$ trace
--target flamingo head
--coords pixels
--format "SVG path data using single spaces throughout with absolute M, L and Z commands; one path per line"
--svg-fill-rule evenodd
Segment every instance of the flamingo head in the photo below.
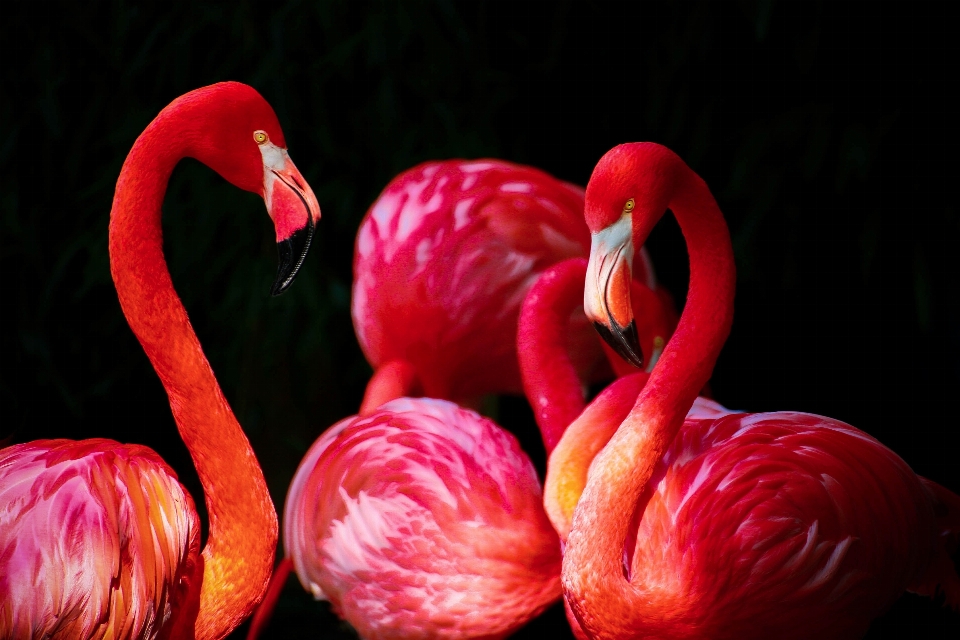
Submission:
M 652 226 L 667 207 L 666 194 L 671 192 L 662 183 L 671 177 L 661 163 L 663 147 L 652 143 L 630 143 L 617 146 L 605 154 L 598 163 L 586 187 L 585 204 L 585 219 L 591 232 L 591 249 L 584 291 L 584 309 L 605 341 L 623 358 L 640 369 L 644 365 L 631 303 L 631 287 L 634 252 L 647 236 Z
M 275 226 L 279 257 L 278 275 L 270 293 L 277 296 L 288 288 L 297 274 L 309 248 L 320 214 L 319 204 L 311 188 L 293 163 L 286 148 L 285 139 L 274 110 L 254 88 L 236 82 L 223 82 L 190 92 L 170 105 L 167 109 L 184 109 L 190 113 L 192 124 L 189 131 L 180 132 L 187 137 L 188 154 L 206 164 L 235 186 L 263 196 L 269 214 Z

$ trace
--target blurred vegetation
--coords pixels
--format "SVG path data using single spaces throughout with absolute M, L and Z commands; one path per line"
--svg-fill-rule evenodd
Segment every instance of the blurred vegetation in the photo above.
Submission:
M 903 456 L 919 472 L 960 491 L 954 439 L 960 360 L 960 305 L 954 276 L 960 226 L 953 189 L 957 145 L 955 39 L 948 37 L 946 3 L 728 2 L 364 2 L 273 2 L 174 2 L 151 8 L 125 2 L 17 4 L 7 9 L 0 91 L 0 258 L 8 280 L 2 337 L 2 439 L 103 436 L 149 444 L 176 467 L 196 497 L 201 492 L 172 424 L 163 391 L 120 313 L 108 270 L 106 230 L 114 183 L 133 140 L 164 105 L 189 89 L 230 78 L 254 85 L 277 110 L 294 160 L 316 192 L 323 212 L 318 238 L 296 285 L 278 300 L 267 296 L 276 258 L 269 221 L 258 197 L 237 191 L 199 163 L 185 160 L 174 173 L 164 207 L 165 246 L 174 280 L 222 386 L 258 452 L 278 506 L 302 454 L 324 427 L 356 410 L 369 372 L 354 338 L 349 313 L 353 235 L 366 209 L 393 174 L 429 158 L 495 156 L 536 166 L 583 185 L 601 154 L 619 142 L 650 139 L 671 146 L 710 184 L 731 224 L 739 270 L 737 319 L 714 379 L 714 392 L 724 404 L 757 410 L 796 409 L 832 415 L 869 431 Z M 927 601 L 906 597 L 871 630 L 870 638 L 956 637 L 960 621 Z M 279 605 L 272 637 L 321 632 L 337 638 L 338 621 L 291 582 Z M 674 223 L 665 220 L 648 243 L 661 278 L 682 303 L 687 273 L 682 238 Z M 500 400 L 498 418 L 517 432 L 542 468 L 543 454 L 522 399 Z M 559 634 L 563 611 L 555 609 L 519 635 Z

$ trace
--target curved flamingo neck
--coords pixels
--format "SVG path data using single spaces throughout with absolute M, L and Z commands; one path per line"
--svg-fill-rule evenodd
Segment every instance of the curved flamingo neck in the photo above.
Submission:
M 572 258 L 557 264 L 544 271 L 531 288 L 524 300 L 519 317 L 517 342 L 520 368 L 524 390 L 533 410 L 548 456 L 553 451 L 568 425 L 581 413 L 585 406 L 583 388 L 567 349 L 565 340 L 571 314 L 583 304 L 583 284 L 587 268 L 587 260 L 580 258 Z
M 162 249 L 161 204 L 174 165 L 185 155 L 197 155 L 197 143 L 202 141 L 203 118 L 212 116 L 199 104 L 179 101 L 164 109 L 139 137 L 123 165 L 113 202 L 109 234 L 111 270 L 124 314 L 157 373 L 167 393 L 178 430 L 191 455 L 203 488 L 209 519 L 209 537 L 202 554 L 202 578 L 196 574 L 187 597 L 196 620 L 174 620 L 174 637 L 216 638 L 223 637 L 245 617 L 263 594 L 273 564 L 277 534 L 277 519 L 262 473 L 250 446 L 221 391 L 180 300 L 174 290 Z
M 617 375 L 623 377 L 610 385 L 585 408 L 583 388 L 565 342 L 571 314 L 583 304 L 583 287 L 588 265 L 585 259 L 573 258 L 554 265 L 544 271 L 528 292 L 521 309 L 518 326 L 518 351 L 524 391 L 531 405 L 549 457 L 547 476 L 544 485 L 544 506 L 553 526 L 564 543 L 569 532 L 574 509 L 584 488 L 590 463 L 608 441 L 630 410 L 648 376 L 623 361 L 610 349 L 605 350 Z M 633 281 L 632 298 L 636 312 L 638 333 L 642 344 L 653 346 L 656 338 L 667 339 L 671 325 L 669 304 L 643 284 Z
M 585 488 L 591 463 L 611 438 L 633 407 L 639 393 L 650 375 L 644 372 L 635 372 L 616 380 L 600 393 L 566 429 L 556 447 L 549 457 L 544 485 L 544 508 L 562 543 L 566 544 L 576 507 Z
M 634 246 L 639 246 L 667 207 L 673 210 L 685 238 L 690 258 L 690 281 L 687 301 L 677 328 L 641 392 L 634 407 L 608 445 L 594 461 L 584 491 L 575 513 L 563 564 L 564 588 L 579 619 L 597 638 L 634 637 L 641 629 L 654 631 L 662 624 L 669 624 L 670 603 L 658 603 L 646 585 L 631 583 L 624 577 L 623 554 L 637 500 L 651 478 L 654 468 L 676 435 L 699 390 L 707 381 L 732 324 L 735 277 L 733 254 L 726 223 L 706 184 L 672 152 L 656 145 L 632 145 L 625 163 L 645 181 L 634 214 Z
M 581 258 L 572 258 L 556 264 L 543 271 L 528 293 L 521 308 L 518 324 L 518 353 L 524 391 L 533 409 L 548 455 L 557 445 L 568 426 L 581 414 L 585 407 L 583 384 L 579 378 L 567 344 L 571 314 L 582 308 L 584 283 L 588 262 Z M 642 283 L 635 280 L 631 284 L 631 299 L 634 307 L 638 337 L 648 359 L 658 357 L 654 352 L 658 343 L 662 344 L 669 337 L 674 322 L 671 304 L 663 294 L 658 294 Z M 617 378 L 639 373 L 634 366 L 626 362 L 597 337 Z

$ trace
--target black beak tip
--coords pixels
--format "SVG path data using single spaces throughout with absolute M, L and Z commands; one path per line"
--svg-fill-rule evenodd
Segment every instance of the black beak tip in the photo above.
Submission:
M 271 296 L 278 296 L 287 290 L 292 284 L 301 267 L 312 242 L 315 230 L 315 224 L 312 219 L 308 217 L 308 224 L 303 228 L 298 230 L 286 239 L 278 243 L 278 254 L 279 262 L 277 276 L 271 290 Z
M 292 283 L 292 279 L 284 279 L 278 274 L 277 280 L 274 283 L 271 288 L 270 294 L 274 297 L 278 296 L 285 292 L 290 286 Z
M 626 361 L 639 369 L 643 369 L 643 358 L 637 334 L 635 320 L 625 327 L 620 326 L 615 322 L 611 322 L 611 328 L 599 322 L 594 322 L 594 326 L 603 339 Z

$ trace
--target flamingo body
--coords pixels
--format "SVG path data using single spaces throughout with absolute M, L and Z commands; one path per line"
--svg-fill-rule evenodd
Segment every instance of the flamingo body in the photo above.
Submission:
M 689 419 L 653 471 L 647 492 L 639 498 L 625 549 L 625 574 L 638 598 L 656 602 L 655 611 L 646 611 L 642 627 L 634 620 L 631 634 L 607 629 L 595 637 L 784 638 L 852 638 L 862 636 L 872 620 L 912 585 L 920 585 L 934 555 L 938 536 L 932 500 L 919 479 L 897 455 L 866 434 L 837 420 L 801 413 L 732 414 L 718 419 Z M 594 623 L 604 613 L 581 610 L 579 615 Z
M 508 635 L 559 597 L 559 545 L 542 508 L 540 487 L 533 467 L 512 436 L 478 414 L 443 400 L 402 398 L 389 402 L 365 418 L 350 417 L 332 426 L 315 443 L 299 467 L 284 507 L 284 544 L 303 585 L 319 599 L 325 599 L 366 638 L 500 638 Z
M 802 413 L 734 414 L 688 413 L 709 376 L 732 323 L 735 275 L 730 237 L 721 213 L 704 182 L 667 148 L 640 142 L 618 146 L 601 158 L 587 188 L 585 216 L 594 234 L 583 298 L 588 317 L 604 326 L 619 352 L 635 357 L 638 344 L 621 329 L 632 321 L 629 296 L 630 244 L 640 244 L 668 207 L 674 212 L 687 242 L 691 265 L 689 293 L 678 327 L 641 390 L 585 413 L 567 429 L 550 459 L 546 495 L 564 495 L 554 489 L 578 462 L 575 453 L 581 445 L 603 449 L 591 460 L 581 455 L 580 466 L 590 466 L 566 539 L 562 581 L 567 602 L 587 636 L 598 639 L 659 638 L 849 638 L 863 635 L 873 619 L 906 589 L 931 596 L 943 591 L 950 606 L 960 606 L 960 582 L 946 548 L 960 531 L 960 497 L 917 475 L 898 456 L 865 433 L 834 419 Z
M 368 212 L 358 231 L 355 251 L 352 313 L 358 340 L 370 364 L 378 370 L 394 360 L 410 363 L 423 395 L 470 403 L 485 393 L 518 393 L 522 391 L 515 341 L 519 308 L 529 287 L 544 268 L 562 259 L 587 255 L 590 237 L 583 220 L 583 190 L 531 167 L 488 159 L 473 161 L 457 160 L 427 162 L 398 175 L 384 190 Z M 581 311 L 569 335 L 578 371 L 585 376 L 603 357 Z M 636 273 L 653 289 L 656 283 L 644 252 Z M 397 396 L 391 392 L 378 401 Z M 364 411 L 378 402 L 365 403 Z
M 149 448 L 101 439 L 79 441 L 57 440 L 36 441 L 0 449 L 0 557 L 5 570 L 0 577 L 0 638 L 154 638 L 185 598 L 184 580 L 191 576 L 199 551 L 200 524 L 193 501 L 180 484 L 174 472 Z

